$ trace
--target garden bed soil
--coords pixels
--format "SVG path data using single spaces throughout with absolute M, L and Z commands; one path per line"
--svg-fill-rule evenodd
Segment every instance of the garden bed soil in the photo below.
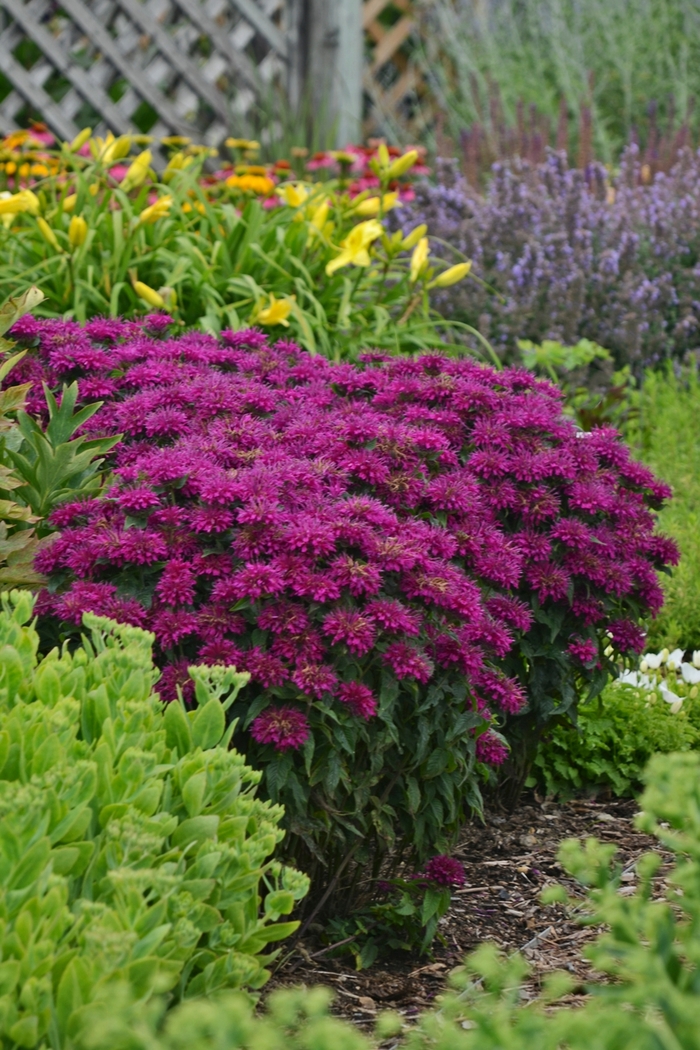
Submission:
M 580 927 L 571 909 L 560 905 L 542 906 L 540 898 L 543 888 L 560 882 L 573 897 L 582 897 L 582 887 L 564 873 L 556 858 L 560 842 L 569 837 L 584 839 L 591 836 L 616 845 L 623 868 L 621 894 L 631 894 L 637 882 L 634 867 L 641 854 L 657 847 L 656 840 L 637 831 L 632 820 L 639 807 L 634 800 L 580 799 L 558 804 L 529 794 L 513 815 L 492 808 L 486 812 L 484 824 L 475 820 L 466 826 L 454 855 L 464 863 L 467 875 L 466 885 L 454 893 L 451 907 L 439 926 L 444 944 L 436 943 L 432 959 L 398 952 L 389 958 L 382 958 L 368 970 L 356 971 L 353 956 L 330 953 L 320 940 L 308 934 L 283 959 L 266 990 L 290 985 L 328 985 L 335 993 L 334 1012 L 362 1027 L 371 1027 L 378 1011 L 393 1008 L 409 1020 L 429 1006 L 445 986 L 447 975 L 478 944 L 490 940 L 505 952 L 522 951 L 532 968 L 524 993 L 527 998 L 538 994 L 543 976 L 554 970 L 567 970 L 577 978 L 573 991 L 564 1001 L 573 1006 L 585 997 L 585 984 L 605 978 L 595 973 L 583 954 L 584 946 L 598 935 L 600 927 Z M 668 854 L 655 882 L 655 895 L 663 896 L 671 858 Z

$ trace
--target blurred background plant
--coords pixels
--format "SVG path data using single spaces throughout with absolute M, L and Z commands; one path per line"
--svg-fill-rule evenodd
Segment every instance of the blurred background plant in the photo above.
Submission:
M 458 151 L 461 140 L 478 126 L 491 144 L 505 141 L 498 128 L 509 126 L 522 138 L 528 122 L 533 134 L 561 146 L 571 143 L 571 157 L 579 156 L 584 164 L 594 156 L 611 164 L 636 133 L 645 146 L 661 123 L 672 136 L 685 122 L 695 132 L 699 121 L 692 102 L 700 93 L 700 11 L 694 0 L 502 0 L 423 0 L 417 5 L 422 18 L 414 38 L 413 59 L 427 83 L 421 117 L 427 139 L 450 138 Z M 524 116 L 532 105 L 539 116 L 537 128 Z
M 625 434 L 641 458 L 673 487 L 673 497 L 659 514 L 659 527 L 675 539 L 681 552 L 681 559 L 671 575 L 661 577 L 666 602 L 659 615 L 649 626 L 648 645 L 652 648 L 688 647 L 692 650 L 700 649 L 700 382 L 696 365 L 676 373 L 670 366 L 659 372 L 648 372 L 637 398 L 638 413 L 631 421 Z

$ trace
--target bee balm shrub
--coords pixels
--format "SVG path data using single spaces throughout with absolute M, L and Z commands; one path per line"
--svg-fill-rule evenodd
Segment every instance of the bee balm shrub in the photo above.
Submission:
M 83 328 L 66 322 L 24 320 L 12 333 L 31 349 L 22 364 L 30 378 L 44 376 L 52 387 L 77 378 L 82 396 L 106 401 L 90 422 L 91 433 L 125 435 L 113 454 L 115 482 L 104 498 L 63 505 L 51 517 L 60 534 L 38 564 L 52 582 L 42 598 L 41 613 L 68 630 L 89 610 L 149 628 L 156 634 L 163 695 L 192 691 L 186 667 L 191 663 L 232 664 L 252 677 L 230 710 L 239 719 L 235 743 L 264 774 L 268 795 L 285 803 L 290 853 L 329 872 L 375 856 L 398 839 L 424 855 L 443 848 L 470 806 L 478 805 L 477 772 L 507 755 L 500 730 L 513 740 L 516 726 L 543 722 L 573 706 L 581 687 L 601 688 L 607 675 L 608 630 L 618 651 L 635 650 L 643 641 L 637 618 L 662 602 L 655 570 L 676 556 L 672 543 L 654 535 L 654 513 L 669 491 L 631 458 L 613 430 L 580 435 L 562 414 L 558 390 L 524 371 L 492 369 L 436 353 L 412 359 L 368 355 L 358 364 L 334 364 L 252 330 L 224 333 L 219 341 L 200 332 L 169 338 L 166 319 L 155 317 L 143 325 L 95 320 Z

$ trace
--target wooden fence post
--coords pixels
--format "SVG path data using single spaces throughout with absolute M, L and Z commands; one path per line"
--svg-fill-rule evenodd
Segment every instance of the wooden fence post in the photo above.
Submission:
M 290 102 L 302 112 L 308 110 L 310 123 L 320 139 L 332 139 L 335 145 L 340 147 L 359 140 L 361 135 L 363 42 L 362 23 L 362 0 L 289 0 L 290 17 L 289 86 Z

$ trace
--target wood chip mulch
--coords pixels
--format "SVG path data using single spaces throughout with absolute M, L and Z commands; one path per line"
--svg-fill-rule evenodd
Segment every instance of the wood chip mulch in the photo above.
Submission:
M 604 979 L 594 972 L 582 953 L 586 943 L 596 938 L 600 928 L 579 926 L 571 909 L 558 905 L 542 906 L 539 895 L 546 886 L 561 883 L 573 897 L 582 897 L 581 887 L 564 873 L 556 858 L 560 842 L 571 837 L 582 839 L 593 836 L 616 845 L 623 868 L 621 894 L 633 894 L 636 883 L 635 864 L 641 854 L 657 848 L 656 840 L 636 830 L 632 821 L 638 807 L 634 800 L 579 799 L 564 803 L 541 801 L 529 794 L 513 815 L 493 810 L 486 812 L 484 823 L 475 821 L 467 825 L 454 855 L 464 863 L 468 877 L 465 887 L 454 892 L 452 906 L 439 927 L 445 944 L 436 943 L 432 959 L 400 953 L 379 960 L 368 970 L 356 972 L 353 957 L 329 952 L 322 942 L 307 934 L 276 970 L 265 992 L 280 986 L 325 984 L 332 987 L 336 997 L 334 1012 L 362 1027 L 370 1027 L 378 1010 L 390 1008 L 410 1019 L 424 1010 L 445 987 L 446 976 L 479 944 L 487 939 L 507 953 L 522 950 L 533 971 L 523 994 L 533 997 L 540 991 L 542 976 L 554 970 L 566 969 L 577 978 L 573 993 L 561 1002 L 581 1003 L 587 982 Z M 666 854 L 655 884 L 658 897 L 664 894 L 671 856 Z

